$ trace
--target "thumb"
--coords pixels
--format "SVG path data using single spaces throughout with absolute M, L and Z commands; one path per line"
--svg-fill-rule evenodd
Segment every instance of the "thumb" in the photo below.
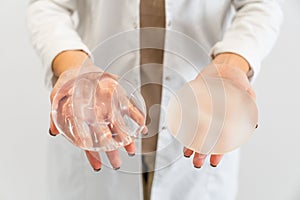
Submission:
M 249 95 L 254 99 L 252 100 L 256 100 L 256 95 L 252 87 L 251 86 L 246 90 Z

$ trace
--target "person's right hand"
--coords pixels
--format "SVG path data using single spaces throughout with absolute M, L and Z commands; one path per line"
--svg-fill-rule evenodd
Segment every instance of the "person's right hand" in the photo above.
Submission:
M 64 134 L 70 134 L 66 136 L 72 139 L 72 142 L 76 145 L 82 147 L 92 145 L 93 139 L 90 134 L 82 134 L 84 131 L 84 126 L 75 125 L 75 123 L 80 124 L 83 122 L 89 124 L 89 130 L 99 136 L 98 139 L 106 135 L 105 141 L 99 141 L 108 145 L 108 143 L 116 141 L 122 141 L 127 137 L 127 133 L 120 126 L 120 121 L 122 125 L 122 118 L 115 119 L 116 115 L 112 115 L 112 108 L 111 103 L 115 89 L 118 85 L 117 77 L 114 75 L 100 71 L 98 67 L 91 65 L 89 67 L 85 68 L 83 73 L 98 72 L 103 77 L 97 82 L 98 86 L 94 94 L 98 97 L 100 97 L 93 101 L 89 97 L 90 94 L 86 94 L 84 87 L 88 87 L 88 85 L 80 84 L 76 91 L 79 91 L 79 95 L 87 95 L 87 98 L 82 98 L 82 102 L 78 103 L 85 105 L 92 106 L 92 109 L 87 109 L 83 112 L 77 112 L 71 109 L 70 106 L 63 106 L 56 112 L 61 112 L 62 116 L 67 116 L 68 120 L 61 120 L 61 123 L 66 123 L 61 126 L 72 127 L 72 132 L 64 131 Z M 50 99 L 52 104 L 54 99 L 64 105 L 68 105 L 68 102 L 62 102 L 70 100 L 73 98 L 67 98 L 74 89 L 74 83 L 78 74 L 78 70 L 71 69 L 63 72 L 59 77 L 51 93 Z M 143 126 L 145 122 L 145 116 L 129 101 L 124 100 L 128 103 L 128 114 L 133 119 L 141 126 Z M 92 151 L 85 151 L 87 157 L 91 165 L 95 171 L 99 171 L 101 169 L 102 163 L 98 152 Z M 111 164 L 114 169 L 119 169 L 121 165 L 121 161 L 118 150 L 106 151 L 106 154 Z M 53 122 L 52 115 L 50 115 L 50 127 L 49 131 L 51 135 L 55 135 L 59 134 L 58 129 Z M 131 156 L 135 154 L 136 148 L 133 142 L 132 142 L 125 146 L 127 153 Z M 120 100 L 127 98 L 124 91 L 124 95 L 121 89 L 119 96 Z M 108 123 L 100 125 L 96 122 L 103 122 L 104 121 Z M 142 132 L 147 133 L 147 128 L 144 128 Z

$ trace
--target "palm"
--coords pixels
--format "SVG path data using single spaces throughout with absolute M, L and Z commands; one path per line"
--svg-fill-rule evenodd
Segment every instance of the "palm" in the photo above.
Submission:
M 106 73 L 87 73 L 78 77 L 69 76 L 68 80 L 58 80 L 64 83 L 62 85 L 59 81 L 57 84 L 62 86 L 58 89 L 54 88 L 52 95 L 54 96 L 52 104 L 54 112 L 53 119 L 55 125 L 72 143 L 86 150 L 89 159 L 94 168 L 95 163 L 101 164 L 100 158 L 98 152 L 88 152 L 102 150 L 107 151 L 107 154 L 114 168 L 120 165 L 120 159 L 118 153 L 117 148 L 124 146 L 128 153 L 133 154 L 135 149 L 131 136 L 124 120 L 124 115 L 126 115 L 135 121 L 140 127 L 144 127 L 145 119 L 144 114 L 128 99 L 126 94 L 122 87 L 118 84 L 117 78 L 113 75 Z

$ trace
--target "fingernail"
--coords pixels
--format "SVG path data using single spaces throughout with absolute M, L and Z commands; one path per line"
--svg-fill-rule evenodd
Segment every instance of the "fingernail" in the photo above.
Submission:
M 49 129 L 49 134 L 52 136 L 57 136 L 52 133 L 50 127 Z
M 118 167 L 114 168 L 114 170 L 119 170 L 120 168 L 121 167 Z
M 194 168 L 199 169 L 203 166 L 194 166 Z
M 147 135 L 149 131 L 147 127 L 145 125 L 141 132 L 143 135 Z
M 259 128 L 258 127 L 258 124 L 256 124 L 255 129 Z
M 95 172 L 98 172 L 102 169 L 100 168 L 98 169 L 94 169 Z
M 128 153 L 128 156 L 132 157 L 135 156 L 135 153 Z
M 150 133 L 148 132 L 144 133 L 143 132 L 143 136 L 146 136 Z
M 214 168 L 218 166 L 216 165 L 210 164 L 212 168 L 213 166 Z
M 190 158 L 190 156 L 184 155 L 185 158 Z

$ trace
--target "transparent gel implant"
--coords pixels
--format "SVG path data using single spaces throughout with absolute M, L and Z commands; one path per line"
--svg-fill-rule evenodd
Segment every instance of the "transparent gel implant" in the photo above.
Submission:
M 254 100 L 249 94 L 236 86 L 229 80 L 211 77 L 202 77 L 187 83 L 177 91 L 176 95 L 172 96 L 167 108 L 167 116 L 166 114 L 167 125 L 172 135 L 185 146 L 197 152 L 205 154 L 222 154 L 233 150 L 241 146 L 249 137 L 254 131 L 258 121 L 258 111 Z
M 132 86 L 129 82 L 123 79 L 118 79 L 114 76 L 108 73 L 90 72 L 81 75 L 63 85 L 59 91 L 55 95 L 52 105 L 52 118 L 59 132 L 75 145 L 85 150 L 98 151 L 111 151 L 129 144 L 134 141 L 132 140 L 145 128 L 145 115 L 146 113 L 145 104 L 141 95 L 137 89 Z

